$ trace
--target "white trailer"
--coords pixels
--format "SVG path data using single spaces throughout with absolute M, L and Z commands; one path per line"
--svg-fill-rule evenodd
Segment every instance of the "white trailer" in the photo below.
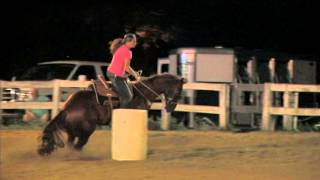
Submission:
M 317 64 L 315 60 L 283 53 L 267 52 L 260 50 L 249 50 L 236 48 L 234 49 L 217 47 L 219 48 L 180 48 L 172 50 L 167 58 L 160 58 L 158 61 L 158 73 L 168 72 L 185 78 L 190 82 L 201 82 L 224 83 L 229 83 L 232 87 L 231 95 L 232 99 L 231 107 L 232 121 L 235 124 L 244 124 L 252 126 L 259 123 L 259 117 L 261 114 L 261 98 L 262 90 L 261 86 L 266 82 L 283 83 L 316 84 L 317 78 Z M 199 98 L 199 94 L 189 90 L 185 95 L 191 104 L 195 103 Z M 193 113 L 190 113 L 189 127 L 193 127 L 194 123 L 193 117 Z M 254 108 L 247 108 L 251 106 Z

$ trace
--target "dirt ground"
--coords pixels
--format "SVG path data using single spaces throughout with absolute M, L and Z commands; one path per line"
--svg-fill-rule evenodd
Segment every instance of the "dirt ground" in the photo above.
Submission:
M 120 162 L 111 160 L 110 149 L 110 131 L 104 130 L 96 131 L 85 148 L 80 154 L 67 149 L 60 149 L 49 157 L 40 157 L 36 153 L 40 131 L 36 130 L 0 130 L 1 141 L 0 168 L 0 180 L 6 180 L 21 179 L 25 180 L 66 179 L 76 180 L 81 179 L 123 179 L 127 180 L 156 179 L 166 180 L 173 179 L 191 180 L 206 179 L 297 179 L 320 179 L 320 133 L 289 133 L 283 132 L 269 133 L 265 132 L 237 133 L 213 131 L 199 131 L 149 132 L 149 151 L 148 160 L 136 162 Z

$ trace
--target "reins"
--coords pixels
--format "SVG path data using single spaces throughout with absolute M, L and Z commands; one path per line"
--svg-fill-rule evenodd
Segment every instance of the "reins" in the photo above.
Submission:
M 160 94 L 156 92 L 151 88 L 144 83 L 144 82 L 141 81 L 137 82 L 143 85 L 143 86 L 155 95 L 162 100 L 163 100 L 163 98 Z M 135 84 L 132 84 L 132 85 L 143 98 L 145 98 L 148 104 L 149 105 L 153 104 L 152 103 L 150 99 L 146 97 L 144 93 L 142 92 L 141 91 Z
M 158 93 L 155 91 L 150 87 L 143 82 L 141 81 L 136 82 L 139 83 L 152 93 L 157 97 L 155 98 L 161 98 L 159 99 L 164 100 L 164 96 L 162 96 Z M 151 105 L 152 104 L 151 100 L 147 97 L 146 96 L 136 85 L 132 83 L 133 88 L 135 88 L 140 95 L 147 101 L 148 105 Z M 100 102 L 98 96 L 97 90 L 94 82 L 92 81 L 93 88 L 94 90 L 97 103 L 100 104 Z M 98 77 L 102 83 L 105 88 L 107 89 L 109 88 L 105 82 L 101 77 Z
M 99 105 L 100 103 L 98 96 L 98 95 L 94 81 L 95 80 L 91 80 L 91 84 L 92 83 L 95 94 L 96 100 Z

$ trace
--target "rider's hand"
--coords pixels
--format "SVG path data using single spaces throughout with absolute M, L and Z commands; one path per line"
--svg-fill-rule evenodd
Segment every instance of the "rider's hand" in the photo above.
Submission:
M 142 70 L 137 71 L 135 73 L 135 77 L 136 81 L 140 81 L 141 80 Z
M 98 78 L 100 79 L 105 77 L 101 74 L 98 74 Z
M 136 81 L 140 81 L 141 80 L 141 76 L 137 75 L 135 77 Z
M 141 77 L 139 73 L 135 72 L 135 76 L 134 76 L 136 80 L 136 81 L 140 81 L 141 79 Z

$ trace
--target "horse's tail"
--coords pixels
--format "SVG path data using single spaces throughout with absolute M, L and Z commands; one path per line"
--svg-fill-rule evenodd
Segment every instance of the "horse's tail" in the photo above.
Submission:
M 57 147 L 64 147 L 64 145 L 63 141 L 60 136 L 59 131 L 59 126 L 60 126 L 64 123 L 66 115 L 66 111 L 65 110 L 61 110 L 56 117 L 49 122 L 43 131 L 43 133 L 41 137 L 41 143 L 39 148 L 38 149 L 38 154 L 43 156 L 44 155 L 48 155 L 52 153 Z

